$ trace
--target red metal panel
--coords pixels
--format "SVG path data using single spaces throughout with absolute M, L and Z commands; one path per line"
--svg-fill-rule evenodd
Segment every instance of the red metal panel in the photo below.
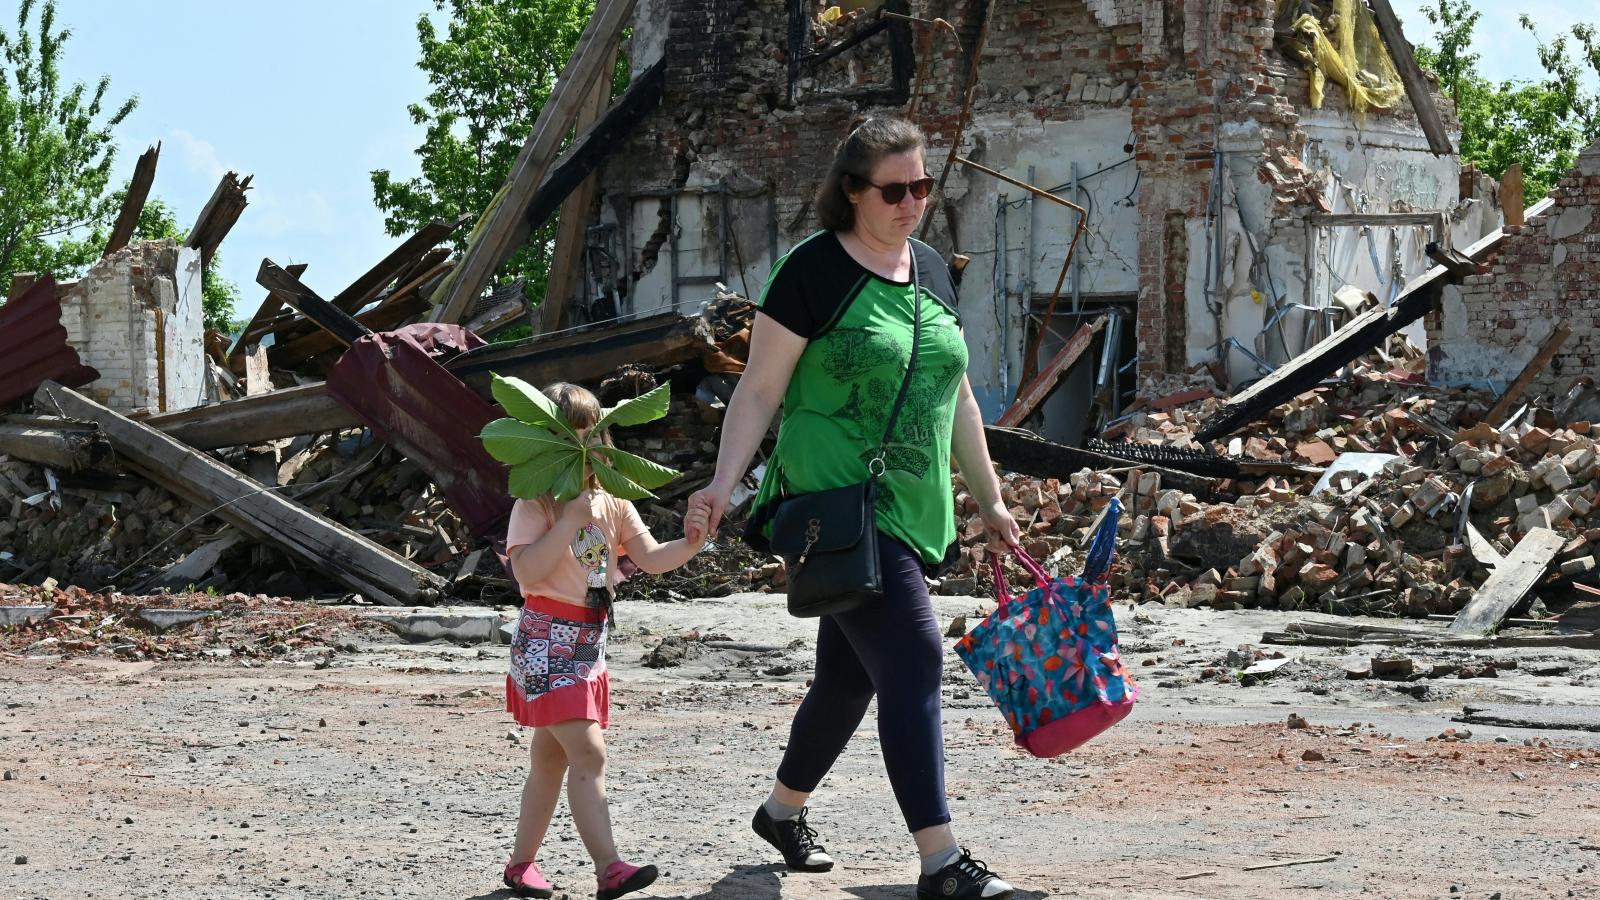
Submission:
M 60 322 L 61 308 L 56 299 L 56 283 L 52 276 L 46 276 L 19 297 L 0 306 L 0 408 L 32 395 L 45 380 L 52 380 L 69 387 L 79 387 L 98 379 L 99 372 L 83 364 L 76 351 L 67 342 L 67 332 Z
M 435 359 L 435 354 L 447 357 L 484 345 L 485 341 L 458 325 L 422 323 L 362 337 L 336 362 L 327 379 L 328 393 L 366 424 L 381 439 L 400 451 L 430 475 L 453 509 L 476 535 L 502 535 L 514 500 L 508 495 L 507 468 L 488 454 L 477 435 L 486 424 L 504 415 L 499 409 L 481 398 Z

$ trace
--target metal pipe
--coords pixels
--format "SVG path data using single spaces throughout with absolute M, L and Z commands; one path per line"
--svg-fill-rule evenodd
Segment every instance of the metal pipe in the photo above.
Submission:
M 1034 195 L 1029 193 L 1025 201 L 1027 221 L 1027 253 L 1024 263 L 1025 279 L 1022 290 L 1024 300 L 1023 305 L 1025 312 L 1031 314 L 1032 297 L 1034 292 L 1035 280 L 1036 232 Z M 1028 179 L 1031 183 L 1035 177 L 1035 167 L 1031 165 L 1028 168 Z
M 1008 297 L 1006 267 L 1008 251 L 1006 236 L 1006 221 L 1007 199 L 1002 193 L 998 198 L 995 229 L 995 244 L 996 248 L 994 270 L 995 294 L 998 300 L 997 307 L 1001 334 L 999 360 L 1000 389 L 1002 398 L 1010 397 L 1009 385 L 1010 313 Z
M 1072 310 L 1075 315 L 1081 311 L 1081 260 L 1073 257 L 1071 274 L 1072 282 Z M 1078 199 L 1080 187 L 1078 163 L 1074 160 L 1071 164 L 1070 192 L 1074 200 Z M 1030 166 L 1029 181 L 1033 181 L 1033 172 Z

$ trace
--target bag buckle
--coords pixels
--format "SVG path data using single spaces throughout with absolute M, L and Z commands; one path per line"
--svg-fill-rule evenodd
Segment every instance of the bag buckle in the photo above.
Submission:
M 886 473 L 885 453 L 881 451 L 868 462 L 869 473 L 874 477 L 881 477 Z
M 796 565 L 797 570 L 804 564 L 812 547 L 819 541 L 822 523 L 820 519 L 813 518 L 808 521 L 806 532 L 807 543 L 798 558 Z

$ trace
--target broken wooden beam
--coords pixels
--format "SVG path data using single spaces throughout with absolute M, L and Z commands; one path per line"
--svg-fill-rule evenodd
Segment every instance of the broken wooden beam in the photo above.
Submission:
M 283 305 L 282 298 L 270 290 L 248 323 L 240 332 L 228 351 L 228 367 L 237 375 L 243 375 L 244 354 L 249 346 L 258 343 L 271 329 L 268 324 L 275 320 Z M 308 268 L 307 264 L 296 263 L 288 266 L 285 270 L 298 279 Z
M 1555 329 L 1513 382 L 1505 390 L 1485 417 L 1485 421 L 1493 424 L 1501 422 L 1529 385 L 1551 362 L 1565 341 L 1573 332 L 1564 322 Z
M 549 333 L 560 331 L 568 302 L 578 290 L 587 238 L 587 227 L 597 187 L 595 174 L 587 175 L 562 203 L 544 297 L 540 309 L 540 332 Z M 589 88 L 587 99 L 577 114 L 575 132 L 581 134 L 592 127 L 608 105 L 612 83 L 610 71 L 601 71 Z
M 1066 372 L 1078 361 L 1090 345 L 1093 336 L 1104 327 L 1105 316 L 1097 316 L 1094 320 L 1081 326 L 1037 376 L 1020 390 L 1015 401 L 995 423 L 1001 427 L 1015 427 L 1021 425 L 1053 392 Z
M 69 472 L 92 470 L 109 472 L 114 470 L 115 455 L 109 442 L 95 427 L 68 420 L 29 416 L 11 416 L 0 422 L 0 454 Z
M 636 77 L 618 100 L 593 127 L 578 136 L 546 175 L 528 206 L 513 240 L 519 247 L 534 230 L 542 226 L 587 176 L 596 170 L 612 150 L 623 143 L 634 128 L 659 106 L 665 90 L 665 62 L 664 58 Z
M 1520 163 L 1514 163 L 1507 167 L 1500 180 L 1500 203 L 1506 227 L 1519 227 L 1525 224 L 1524 213 L 1525 196 L 1523 171 Z
M 349 315 L 320 297 L 291 274 L 268 259 L 264 259 L 258 272 L 257 283 L 278 295 L 282 301 L 294 308 L 346 346 L 372 332 Z
M 129 419 L 61 385 L 46 382 L 40 389 L 35 401 L 70 418 L 96 424 L 128 465 L 151 481 L 199 505 L 248 534 L 273 543 L 361 594 L 390 605 L 434 603 L 445 585 L 443 579 L 394 554 L 379 545 L 267 489 L 207 455 L 196 452 L 161 432 Z
M 436 220 L 420 229 L 379 262 L 331 299 L 331 304 L 342 311 L 353 314 L 377 297 L 381 290 L 402 275 L 421 259 L 429 254 L 458 228 L 470 220 L 470 216 L 463 216 L 452 222 Z M 433 264 L 441 263 L 443 258 L 436 258 Z
M 519 246 L 513 241 L 530 203 L 554 161 L 597 74 L 614 66 L 613 40 L 625 26 L 633 10 L 635 0 L 598 0 L 593 14 L 541 111 L 496 203 L 487 210 L 475 237 L 468 245 L 459 264 L 441 290 L 436 321 L 457 324 L 465 318 L 502 263 Z
M 489 397 L 489 372 L 518 377 L 538 386 L 557 381 L 595 383 L 629 362 L 649 366 L 674 365 L 696 359 L 705 342 L 699 331 L 700 319 L 666 312 L 652 317 L 605 328 L 591 328 L 484 347 L 451 360 L 444 366 L 468 383 L 480 397 Z M 360 421 L 328 395 L 324 384 L 316 383 L 187 410 L 145 417 L 139 420 L 199 450 L 263 443 L 280 438 L 360 427 Z
M 1391 306 L 1376 306 L 1357 315 L 1331 335 L 1284 364 L 1246 390 L 1231 397 L 1203 426 L 1195 438 L 1203 443 L 1230 434 L 1279 405 L 1311 389 L 1345 365 L 1382 343 L 1384 339 L 1433 309 L 1445 283 L 1459 283 L 1462 276 L 1440 264 L 1407 285 Z M 1477 262 L 1497 248 L 1507 235 L 1503 228 L 1487 236 L 1463 251 L 1463 255 Z M 1548 197 L 1528 210 L 1528 218 L 1539 217 L 1555 205 Z
M 1533 528 L 1500 563 L 1464 609 L 1459 613 L 1449 629 L 1453 634 L 1486 635 L 1497 629 L 1512 609 L 1544 575 L 1566 541 L 1560 534 L 1549 529 Z
M 1120 458 L 1090 450 L 1071 447 L 1046 440 L 1024 430 L 985 426 L 986 441 L 992 460 L 1004 470 L 1037 477 L 1064 479 L 1085 468 L 1096 471 L 1137 469 L 1160 473 L 1163 486 L 1182 490 L 1204 500 L 1214 496 L 1216 482 L 1211 479 L 1155 465 Z
M 1455 152 L 1433 99 L 1431 87 L 1416 60 L 1414 49 L 1404 35 L 1400 21 L 1388 0 L 1369 0 L 1368 4 L 1373 14 L 1379 34 L 1385 44 L 1428 142 L 1431 152 L 1436 156 L 1447 156 Z
M 188 234 L 185 246 L 199 250 L 202 258 L 202 266 L 208 266 L 218 247 L 236 222 L 248 204 L 246 194 L 253 176 L 245 176 L 241 181 L 236 172 L 228 171 L 222 178 Z
M 102 258 L 127 246 L 135 230 L 140 215 L 146 204 L 156 171 L 161 145 L 159 141 L 144 152 L 138 159 L 123 203 L 102 254 Z

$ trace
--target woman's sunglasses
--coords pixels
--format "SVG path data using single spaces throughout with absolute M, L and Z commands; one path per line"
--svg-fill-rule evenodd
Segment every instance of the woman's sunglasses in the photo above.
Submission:
M 909 182 L 892 183 L 881 185 L 852 176 L 857 182 L 878 190 L 886 204 L 895 205 L 901 202 L 908 192 L 914 199 L 921 200 L 926 199 L 931 193 L 936 183 L 934 178 L 926 177 Z

